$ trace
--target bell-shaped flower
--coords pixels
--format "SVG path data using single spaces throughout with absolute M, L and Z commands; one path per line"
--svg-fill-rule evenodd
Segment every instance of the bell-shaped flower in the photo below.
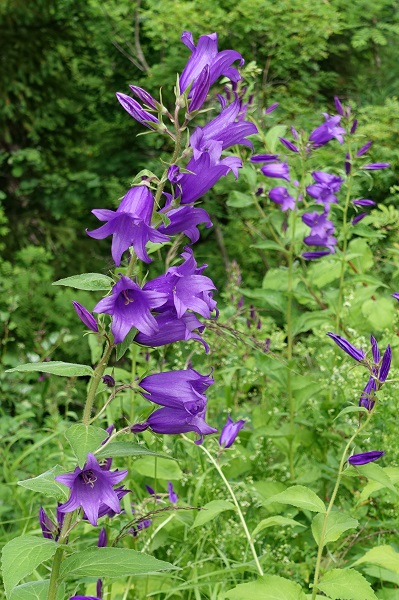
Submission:
M 283 162 L 284 163 L 273 163 L 267 164 L 261 168 L 261 172 L 267 177 L 285 179 L 286 181 L 290 181 L 289 167 L 287 163 Z
M 295 198 L 290 195 L 287 189 L 283 186 L 279 186 L 274 188 L 269 191 L 269 196 L 272 201 L 280 205 L 281 211 L 294 210 L 295 206 Z
M 315 260 L 317 259 L 331 254 L 331 252 L 329 251 L 312 251 L 308 252 L 304 252 L 302 255 L 303 258 L 307 260 Z
M 376 382 L 374 377 L 370 377 L 360 397 L 359 402 L 359 406 L 367 408 L 370 411 L 373 407 L 375 403 L 374 394 L 376 390 Z
M 157 291 L 153 291 L 141 289 L 140 286 L 126 276 L 122 276 L 120 280 L 114 285 L 111 295 L 104 298 L 94 307 L 93 312 L 108 314 L 112 316 L 112 323 L 111 330 L 114 336 L 115 343 L 121 343 L 132 328 L 136 327 L 138 331 L 146 335 L 150 336 L 158 332 L 159 328 L 157 323 L 154 317 L 151 313 L 151 309 L 157 308 L 166 302 L 168 298 L 167 294 Z
M 334 138 L 338 140 L 341 145 L 344 141 L 343 136 L 346 132 L 344 128 L 339 125 L 341 118 L 340 116 L 330 116 L 326 113 L 323 114 L 325 118 L 325 122 L 314 130 L 309 137 L 309 141 L 311 141 L 315 147 L 319 147 L 325 145 Z
M 145 247 L 148 241 L 161 243 L 170 240 L 167 236 L 158 232 L 150 226 L 154 205 L 154 199 L 151 192 L 147 186 L 137 186 L 130 189 L 123 198 L 117 210 L 96 209 L 91 212 L 101 221 L 108 221 L 104 226 L 92 231 L 86 231 L 89 236 L 96 239 L 103 239 L 111 235 L 113 236 L 111 250 L 112 257 L 116 265 L 120 265 L 122 254 L 132 245 L 139 259 L 146 263 L 151 262 Z
M 348 458 L 348 461 L 351 465 L 356 466 L 366 464 L 377 460 L 382 457 L 386 453 L 383 451 L 370 451 L 365 453 L 355 454 Z
M 159 119 L 144 109 L 142 107 L 137 101 L 129 96 L 117 91 L 116 96 L 118 100 L 127 113 L 137 121 L 148 128 L 154 130 L 156 130 L 160 124 Z
M 73 473 L 69 473 L 55 477 L 57 481 L 70 488 L 71 492 L 69 500 L 60 506 L 59 510 L 65 513 L 72 512 L 81 506 L 89 521 L 93 526 L 97 526 L 97 522 L 101 505 L 104 504 L 116 513 L 121 513 L 120 501 L 113 487 L 126 477 L 128 470 L 117 471 L 107 471 L 102 469 L 94 455 L 89 453 L 83 469 L 76 467 Z
M 147 376 L 140 381 L 139 386 L 147 393 L 142 393 L 143 396 L 152 402 L 170 408 L 180 408 L 184 404 L 194 404 L 198 403 L 202 408 L 206 405 L 206 398 L 205 393 L 209 386 L 213 384 L 214 379 L 208 375 L 202 375 L 192 368 L 185 370 L 181 370 L 157 373 Z
M 204 331 L 205 327 L 193 313 L 187 312 L 181 318 L 177 318 L 176 311 L 172 310 L 156 315 L 155 318 L 158 328 L 157 332 L 151 335 L 147 335 L 143 333 L 138 333 L 135 338 L 136 342 L 144 346 L 157 347 L 172 343 L 179 341 L 187 341 L 191 339 L 199 341 L 204 347 L 207 354 L 210 350 L 209 346 L 200 335 Z M 200 333 L 194 333 L 196 329 Z
M 129 85 L 130 88 L 133 93 L 145 104 L 150 107 L 154 109 L 159 109 L 160 105 L 146 90 L 142 88 L 137 86 Z
M 328 210 L 331 203 L 337 203 L 337 198 L 335 194 L 339 191 L 344 180 L 337 176 L 319 171 L 314 171 L 312 175 L 316 183 L 306 187 L 307 192 L 311 197 L 315 198 L 317 203 L 323 204 L 326 210 Z
M 212 227 L 212 223 L 208 214 L 205 209 L 188 205 L 184 205 L 172 210 L 163 211 L 171 222 L 167 225 L 161 224 L 158 228 L 158 232 L 165 235 L 174 235 L 179 233 L 183 233 L 190 239 L 191 243 L 197 242 L 200 236 L 198 225 L 204 223 L 206 228 Z
M 224 448 L 229 448 L 234 442 L 239 432 L 244 426 L 246 421 L 242 419 L 234 422 L 231 418 L 229 413 L 225 426 L 223 427 L 219 441 L 219 445 Z
M 218 37 L 216 33 L 200 36 L 198 40 L 197 46 L 195 46 L 192 33 L 185 30 L 181 37 L 182 42 L 192 51 L 192 53 L 179 79 L 180 91 L 184 92 L 190 84 L 192 84 L 189 96 L 192 96 L 198 83 L 198 80 L 205 66 L 209 65 L 209 81 L 211 86 L 221 75 L 227 77 L 234 82 L 239 81 L 241 77 L 237 69 L 231 65 L 238 59 L 240 66 L 244 64 L 244 60 L 239 52 L 231 50 L 225 50 L 218 53 Z

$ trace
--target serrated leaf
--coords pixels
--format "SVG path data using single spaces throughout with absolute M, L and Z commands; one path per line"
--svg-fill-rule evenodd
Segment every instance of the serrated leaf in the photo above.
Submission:
M 67 363 L 60 361 L 50 361 L 48 362 L 40 362 L 23 364 L 8 370 L 5 372 L 43 372 L 60 376 L 70 377 L 89 376 L 93 375 L 93 370 L 90 366 L 71 363 Z
M 276 125 L 270 129 L 266 135 L 265 140 L 267 149 L 270 153 L 274 153 L 276 149 L 278 143 L 280 143 L 278 138 L 283 137 L 288 127 L 284 125 Z
M 4 546 L 2 552 L 2 568 L 4 585 L 7 597 L 9 597 L 12 590 L 23 578 L 31 574 L 39 565 L 53 556 L 57 549 L 57 544 L 52 540 L 37 537 L 30 535 L 25 535 L 13 539 Z
M 292 519 L 276 515 L 277 516 L 272 516 L 264 519 L 260 521 L 252 533 L 251 536 L 252 539 L 262 531 L 267 528 L 275 526 L 287 526 L 296 527 L 294 526 L 304 527 L 304 525 Z
M 94 453 L 99 447 L 102 442 L 108 437 L 108 433 L 104 430 L 98 427 L 92 426 L 87 426 L 80 423 L 72 426 L 66 430 L 65 435 L 77 459 L 79 468 L 83 468 L 86 461 L 88 452 Z
M 269 498 L 264 503 L 265 506 L 274 502 L 295 506 L 304 510 L 307 510 L 315 512 L 325 513 L 326 511 L 323 501 L 319 498 L 315 492 L 304 486 L 297 485 L 299 486 L 293 486 L 280 493 Z
M 151 556 L 135 550 L 120 548 L 91 548 L 73 554 L 64 560 L 61 566 L 61 577 L 72 575 L 82 577 L 84 576 L 117 578 L 168 570 L 176 568 L 171 564 L 157 559 Z
M 300 585 L 287 579 L 278 576 L 270 575 L 266 575 L 256 581 L 239 585 L 225 594 L 225 598 L 229 600 L 306 600 L 306 597 Z
M 223 500 L 215 500 L 210 502 L 203 506 L 201 511 L 197 515 L 191 528 L 199 527 L 212 520 L 217 516 L 223 512 L 230 510 L 236 510 L 236 507 L 230 502 Z
M 52 285 L 66 286 L 82 290 L 95 291 L 110 290 L 114 282 L 111 278 L 105 275 L 97 273 L 86 273 L 61 279 L 53 283 Z
M 148 478 L 167 480 L 179 480 L 182 476 L 182 472 L 177 462 L 163 458 L 158 458 L 148 456 L 134 462 L 134 470 L 140 474 Z
M 394 550 L 390 545 L 383 545 L 373 548 L 364 554 L 365 555 L 356 561 L 352 566 L 356 566 L 364 563 L 368 563 L 380 566 L 384 568 L 389 569 L 399 574 L 399 553 Z
M 103 449 L 100 449 L 96 454 L 97 459 L 99 459 L 132 456 L 143 456 L 147 455 L 151 456 L 155 456 L 171 460 L 175 460 L 174 458 L 161 453 L 154 452 L 142 445 L 131 442 L 112 442 Z
M 59 501 L 65 501 L 69 494 L 69 489 L 65 486 L 54 479 L 57 475 L 65 474 L 65 469 L 59 465 L 58 465 L 34 478 L 16 482 L 21 486 L 44 495 L 56 498 Z
M 334 569 L 329 571 L 323 576 L 318 585 L 318 589 L 322 591 L 326 594 L 333 600 L 378 600 L 367 580 L 358 572 L 352 569 Z
M 331 512 L 328 517 L 323 546 L 331 542 L 338 540 L 341 535 L 347 530 L 356 528 L 359 524 L 357 520 L 343 513 L 337 512 Z M 320 538 L 324 522 L 325 515 L 319 514 L 314 517 L 311 525 L 313 536 L 318 546 L 320 543 Z
M 13 589 L 10 596 L 10 600 L 47 600 L 50 580 L 44 580 L 42 581 L 38 581 L 26 583 L 18 586 Z M 61 584 L 57 590 L 56 600 L 64 600 L 65 596 L 65 585 Z

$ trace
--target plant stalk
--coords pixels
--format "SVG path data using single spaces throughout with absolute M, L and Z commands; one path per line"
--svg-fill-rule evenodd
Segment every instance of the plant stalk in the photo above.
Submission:
M 82 421 L 84 425 L 88 426 L 90 422 L 91 413 L 93 406 L 94 401 L 97 390 L 111 354 L 113 347 L 111 344 L 108 344 L 104 352 L 102 357 L 97 365 L 93 375 L 92 381 L 88 393 L 86 402 L 83 413 Z

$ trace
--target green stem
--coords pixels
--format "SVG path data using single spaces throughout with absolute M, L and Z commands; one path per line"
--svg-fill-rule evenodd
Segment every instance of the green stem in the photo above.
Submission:
M 63 547 L 59 547 L 56 551 L 53 559 L 53 563 L 51 573 L 48 596 L 48 600 L 55 600 L 56 598 L 60 569 L 63 557 L 64 551 Z M 73 516 L 73 512 L 66 514 L 63 524 L 58 542 L 60 544 L 64 543 L 69 533 L 69 529 L 72 521 Z
M 84 425 L 88 426 L 90 422 L 91 413 L 96 393 L 100 382 L 106 367 L 113 348 L 113 345 L 108 344 L 101 359 L 98 364 L 94 372 L 83 413 L 82 421 Z
M 261 566 L 250 534 L 244 517 L 242 512 L 238 501 L 233 490 L 223 472 L 220 466 L 214 458 L 204 446 L 200 445 L 199 447 L 208 457 L 211 462 L 218 472 L 226 487 L 229 492 L 232 499 L 236 507 L 245 535 L 247 538 L 259 575 L 263 578 L 264 573 Z M 190 440 L 186 436 L 182 435 L 183 439 L 191 443 L 195 443 Z
M 179 123 L 178 115 L 180 108 L 178 105 L 176 105 L 174 118 L 174 122 L 176 134 L 175 139 L 175 147 L 173 155 L 172 154 L 171 164 L 175 164 L 179 156 L 181 148 L 181 131 Z M 169 168 L 166 168 L 163 173 L 160 181 L 158 185 L 155 197 L 155 205 L 157 206 L 159 203 L 165 184 L 167 180 L 167 176 Z
M 293 341 L 292 318 L 293 284 L 293 268 L 295 253 L 295 237 L 297 213 L 295 209 L 292 213 L 292 237 L 288 254 L 288 280 L 287 295 L 288 297 L 286 318 L 287 322 L 287 356 L 288 360 L 287 387 L 289 406 L 290 439 L 289 446 L 289 465 L 291 478 L 294 479 L 295 474 L 294 469 L 294 444 L 295 422 L 295 405 L 292 390 L 292 382 L 291 363 L 293 355 Z
M 346 457 L 352 444 L 355 439 L 367 426 L 375 409 L 372 409 L 369 413 L 366 420 L 364 422 L 354 433 L 349 440 L 344 450 L 340 463 L 336 482 L 334 488 L 327 510 L 325 514 L 321 533 L 319 543 L 317 558 L 316 562 L 314 579 L 311 600 L 315 600 L 317 593 L 320 570 L 328 519 L 334 504 L 340 485 L 346 461 Z

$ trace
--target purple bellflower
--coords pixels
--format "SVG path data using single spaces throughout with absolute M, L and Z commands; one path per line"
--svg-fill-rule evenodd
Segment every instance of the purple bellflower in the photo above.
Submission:
M 113 235 L 111 251 L 113 259 L 116 265 L 120 265 L 122 254 L 132 245 L 138 258 L 144 262 L 151 262 L 145 248 L 148 241 L 161 243 L 170 240 L 167 236 L 154 229 L 150 226 L 154 205 L 154 199 L 151 192 L 147 186 L 137 186 L 130 189 L 123 198 L 117 210 L 113 211 L 105 209 L 96 209 L 91 212 L 101 221 L 108 221 L 104 226 L 92 231 L 86 231 L 89 236 L 96 239 L 103 239 L 111 235 Z
M 359 362 L 363 361 L 365 357 L 365 352 L 361 349 L 359 349 L 354 346 L 344 338 L 338 335 L 337 335 L 330 332 L 326 334 L 345 352 L 354 359 Z
M 362 166 L 363 169 L 368 170 L 378 170 L 388 168 L 390 168 L 391 164 L 389 163 L 374 163 L 370 164 L 367 164 Z
M 158 232 L 167 235 L 173 235 L 179 233 L 184 233 L 189 238 L 191 243 L 197 242 L 200 236 L 198 225 L 204 223 L 206 228 L 212 227 L 212 223 L 208 214 L 203 208 L 195 207 L 189 205 L 185 205 L 172 210 L 164 211 L 170 221 L 169 225 L 161 224 L 158 228 Z
M 239 432 L 244 426 L 246 421 L 241 419 L 234 423 L 229 414 L 226 423 L 223 428 L 219 440 L 219 445 L 223 448 L 229 448 L 234 442 Z
M 284 163 L 273 163 L 267 164 L 261 168 L 261 172 L 267 177 L 274 178 L 279 178 L 284 179 L 289 182 L 290 180 L 289 168 L 287 163 L 283 162 Z
M 293 152 L 297 153 L 299 152 L 299 148 L 294 144 L 290 141 L 282 137 L 279 137 L 280 142 L 288 149 L 292 151 Z
M 158 291 L 143 290 L 134 281 L 123 275 L 120 280 L 114 285 L 111 295 L 104 298 L 97 304 L 93 311 L 99 313 L 104 313 L 112 315 L 112 325 L 111 329 L 114 336 L 115 343 L 121 343 L 127 335 L 132 327 L 136 327 L 139 332 L 150 336 L 158 332 L 159 327 L 155 319 L 151 313 L 151 309 L 156 308 L 165 303 L 167 299 L 167 295 Z
M 265 114 L 270 114 L 279 106 L 279 102 L 275 102 L 265 109 Z
M 213 384 L 214 379 L 208 375 L 203 375 L 192 369 L 174 371 L 157 373 L 146 377 L 140 381 L 139 385 L 146 392 L 142 395 L 149 400 L 164 407 L 175 408 L 180 408 L 182 404 L 190 406 L 200 407 L 202 410 L 206 405 L 206 398 L 205 393 L 209 386 Z
M 241 67 L 245 63 L 240 53 L 232 50 L 225 50 L 218 53 L 218 37 L 216 33 L 200 36 L 198 40 L 197 46 L 195 46 L 192 33 L 185 30 L 181 36 L 181 40 L 192 52 L 191 56 L 188 61 L 179 79 L 180 91 L 184 92 L 190 84 L 192 84 L 189 95 L 191 98 L 201 82 L 200 77 L 205 67 L 209 66 L 209 85 L 212 85 L 219 77 L 224 76 L 235 82 L 239 81 L 241 77 L 237 69 L 231 65 L 238 59 Z
M 145 104 L 149 107 L 155 109 L 156 109 L 160 108 L 160 104 L 144 89 L 140 87 L 131 85 L 129 85 L 130 88 L 134 95 L 135 95 Z
M 97 322 L 93 315 L 82 305 L 76 301 L 71 301 L 79 318 L 88 328 L 94 332 L 99 332 Z
M 368 215 L 369 214 L 365 212 L 357 215 L 351 220 L 352 225 L 355 225 Z
M 110 388 L 115 387 L 115 379 L 110 375 L 104 375 L 103 377 L 102 375 L 102 380 L 105 385 Z
M 309 137 L 309 141 L 311 141 L 315 147 L 319 147 L 325 145 L 334 138 L 338 140 L 341 145 L 344 141 L 343 136 L 346 132 L 344 128 L 339 125 L 341 118 L 340 116 L 330 116 L 326 113 L 323 114 L 325 118 L 325 122 L 314 130 Z
M 159 119 L 150 113 L 143 109 L 139 103 L 135 100 L 129 96 L 117 91 L 116 96 L 118 100 L 127 113 L 137 121 L 148 128 L 154 130 L 156 130 L 160 124 Z
M 354 200 L 352 201 L 353 205 L 358 206 L 375 206 L 376 204 L 377 203 L 369 199 L 357 199 L 359 200 Z
M 46 513 L 42 506 L 40 507 L 39 516 L 39 521 L 42 531 L 43 537 L 47 539 L 53 539 L 57 542 L 61 531 L 64 519 L 65 514 L 58 509 L 62 504 L 58 503 L 56 514 L 57 523 L 55 524 L 49 517 Z
M 386 453 L 383 451 L 370 451 L 365 453 L 355 454 L 348 458 L 348 461 L 351 465 L 356 466 L 366 464 L 377 460 L 382 457 Z
M 365 154 L 370 148 L 373 142 L 372 141 L 368 141 L 365 145 L 360 148 L 356 154 L 357 157 L 359 157 Z
M 316 251 L 304 252 L 302 255 L 303 258 L 307 260 L 314 260 L 331 254 L 331 252 L 327 250 L 328 251 Z
M 168 482 L 168 491 L 169 499 L 172 504 L 176 504 L 178 501 L 178 497 L 176 493 L 173 488 L 173 484 L 172 482 Z
M 395 293 L 390 295 L 395 298 L 395 299 L 399 301 L 399 293 Z
M 146 422 L 141 425 L 151 429 L 154 433 L 165 434 L 177 434 L 189 432 L 194 432 L 199 435 L 199 439 L 194 442 L 201 445 L 204 436 L 212 433 L 216 433 L 218 430 L 210 426 L 205 422 L 206 407 L 201 410 L 198 402 L 196 406 L 182 403 L 180 408 L 162 408 L 155 411 L 148 417 Z
M 374 394 L 376 390 L 376 382 L 374 377 L 370 377 L 363 391 L 359 400 L 359 406 L 364 407 L 370 411 L 373 407 L 375 405 Z
M 356 132 L 358 124 L 358 120 L 356 118 L 353 122 L 352 126 L 350 130 L 350 134 L 352 135 Z
M 121 513 L 120 501 L 113 487 L 126 477 L 128 470 L 117 471 L 106 471 L 101 468 L 97 460 L 93 454 L 89 453 L 86 463 L 82 469 L 76 467 L 73 473 L 69 473 L 55 477 L 57 481 L 70 488 L 71 492 L 69 500 L 60 506 L 59 509 L 63 513 L 72 512 L 81 506 L 92 526 L 97 526 L 97 522 L 101 505 L 104 504 L 116 513 Z
M 337 203 L 337 198 L 335 195 L 339 190 L 344 180 L 337 176 L 320 171 L 315 171 L 311 173 L 316 183 L 306 187 L 307 192 L 311 197 L 315 198 L 317 203 L 323 204 L 326 210 L 328 210 L 331 203 Z
M 279 203 L 281 211 L 294 210 L 295 208 L 295 198 L 290 195 L 287 189 L 283 186 L 279 186 L 274 188 L 269 191 L 269 198 L 278 205 Z
M 274 162 L 278 159 L 280 155 L 278 154 L 263 154 L 259 155 L 255 155 L 250 158 L 250 161 L 254 163 L 267 163 Z
M 337 111 L 339 115 L 344 116 L 345 116 L 345 113 L 342 105 L 338 97 L 335 96 L 334 99 L 335 106 Z
M 392 350 L 390 345 L 388 345 L 384 353 L 378 375 L 378 379 L 380 383 L 384 383 L 386 380 L 388 376 L 391 364 L 392 356 Z
M 193 339 L 198 341 L 204 346 L 206 354 L 210 350 L 209 346 L 200 335 L 204 331 L 205 327 L 193 313 L 187 312 L 179 319 L 174 310 L 172 310 L 156 315 L 155 318 L 158 328 L 157 332 L 151 335 L 147 335 L 143 333 L 138 333 L 135 338 L 136 343 L 146 346 L 157 347 L 183 340 L 186 341 Z M 197 329 L 199 333 L 193 331 Z
M 100 532 L 97 545 L 99 547 L 106 547 L 107 545 L 107 536 L 105 528 L 103 527 Z

